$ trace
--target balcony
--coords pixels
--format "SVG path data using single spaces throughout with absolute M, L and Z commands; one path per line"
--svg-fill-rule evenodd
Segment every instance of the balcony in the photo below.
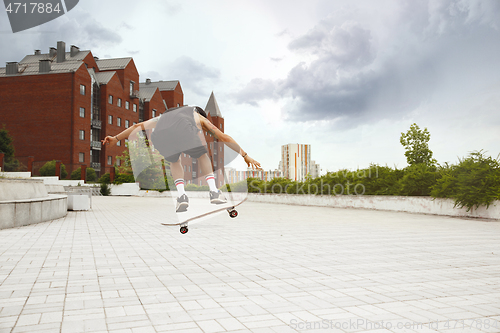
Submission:
M 135 91 L 131 91 L 130 94 L 130 98 L 135 99 L 139 98 L 139 91 L 137 90 L 133 90 Z
M 101 150 L 101 142 L 99 141 L 91 141 L 90 145 L 92 149 L 99 150 Z
M 91 119 L 91 127 L 95 129 L 101 129 L 102 123 L 100 120 L 93 119 L 92 121 Z
M 90 165 L 90 167 L 94 169 L 95 170 L 100 170 L 101 166 L 101 163 L 95 162 L 91 162 Z

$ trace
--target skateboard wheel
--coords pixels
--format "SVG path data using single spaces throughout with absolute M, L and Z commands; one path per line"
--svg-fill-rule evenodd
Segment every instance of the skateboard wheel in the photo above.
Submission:
M 186 234 L 188 232 L 188 228 L 185 226 L 181 227 L 180 230 L 181 234 Z
M 229 212 L 230 217 L 233 218 L 237 217 L 238 213 L 236 210 L 233 210 Z

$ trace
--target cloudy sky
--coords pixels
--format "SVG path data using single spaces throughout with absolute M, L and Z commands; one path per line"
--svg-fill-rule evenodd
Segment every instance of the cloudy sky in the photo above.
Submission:
M 226 131 L 266 169 L 277 169 L 281 145 L 289 143 L 312 144 L 312 158 L 321 165 L 323 172 L 347 168 L 367 167 L 371 163 L 401 167 L 407 166 L 399 138 L 414 122 L 431 133 L 430 147 L 439 163 L 453 162 L 475 150 L 485 150 L 495 158 L 500 152 L 500 0 L 436 0 L 432 1 L 388 0 L 311 0 L 307 1 L 287 0 L 185 0 L 181 1 L 157 0 L 130 1 L 126 0 L 80 0 L 79 4 L 67 14 L 41 26 L 13 34 L 5 11 L 0 12 L 0 65 L 8 61 L 18 61 L 35 49 L 46 51 L 60 40 L 92 52 L 100 58 L 133 57 L 143 82 L 147 77 L 153 80 L 180 80 L 187 104 L 205 106 L 212 90 L 225 117 Z

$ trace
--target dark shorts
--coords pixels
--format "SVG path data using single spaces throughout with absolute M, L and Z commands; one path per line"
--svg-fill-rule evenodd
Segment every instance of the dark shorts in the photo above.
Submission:
M 196 158 L 196 159 L 200 157 L 204 154 L 208 152 L 205 146 L 198 146 L 200 147 L 193 148 L 185 151 L 184 153 L 188 154 L 192 158 Z M 174 154 L 164 158 L 166 159 L 164 160 L 171 162 L 176 162 L 179 158 L 181 152 Z

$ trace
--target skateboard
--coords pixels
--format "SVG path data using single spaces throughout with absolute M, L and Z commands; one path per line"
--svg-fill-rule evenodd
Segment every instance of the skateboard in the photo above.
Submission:
M 188 219 L 182 222 L 176 223 L 161 223 L 162 225 L 169 226 L 180 226 L 180 230 L 181 234 L 186 234 L 188 231 L 188 223 L 197 219 L 208 216 L 212 214 L 226 210 L 228 211 L 230 218 L 234 218 L 238 216 L 238 213 L 235 208 L 247 200 L 245 197 L 242 201 L 229 207 L 225 207 L 218 209 L 202 214 L 196 216 Z

